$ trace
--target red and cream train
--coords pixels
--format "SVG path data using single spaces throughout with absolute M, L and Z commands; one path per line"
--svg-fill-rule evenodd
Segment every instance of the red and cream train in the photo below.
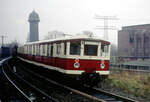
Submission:
M 68 37 L 70 38 L 65 38 L 57 39 L 42 41 L 32 42 L 28 43 L 23 46 L 19 47 L 18 50 L 19 58 L 27 62 L 42 66 L 48 68 L 48 69 L 57 71 L 66 75 L 74 77 L 83 82 L 87 84 L 96 84 L 100 81 L 101 81 L 106 77 L 109 75 L 109 70 L 110 50 L 110 42 L 102 40 L 97 38 L 91 37 Z

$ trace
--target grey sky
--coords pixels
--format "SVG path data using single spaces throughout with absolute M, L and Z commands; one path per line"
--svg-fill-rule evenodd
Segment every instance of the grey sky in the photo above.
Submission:
M 17 39 L 20 43 L 24 43 L 26 40 L 27 34 L 29 31 L 29 26 L 28 21 L 27 23 L 29 13 L 31 13 L 33 9 L 39 14 L 40 18 L 39 29 L 40 39 L 43 39 L 45 35 L 46 35 L 48 31 L 56 30 L 61 31 L 68 34 L 74 34 L 82 32 L 84 30 L 89 30 L 95 32 L 93 33 L 99 36 L 102 37 L 103 31 L 99 30 L 96 30 L 95 27 L 99 25 L 103 26 L 103 22 L 99 20 L 94 19 L 95 15 L 95 14 L 102 15 L 106 15 L 111 16 L 116 15 L 120 19 L 116 21 L 110 21 L 110 26 L 116 25 L 119 29 L 123 26 L 131 25 L 144 24 L 150 23 L 150 8 L 149 3 L 150 5 L 150 0 L 0 0 L 0 35 L 4 35 L 8 37 L 5 40 L 6 43 L 10 42 L 15 39 Z M 110 29 L 109 34 L 109 39 L 112 41 L 116 42 L 117 36 L 117 31 L 111 31 Z

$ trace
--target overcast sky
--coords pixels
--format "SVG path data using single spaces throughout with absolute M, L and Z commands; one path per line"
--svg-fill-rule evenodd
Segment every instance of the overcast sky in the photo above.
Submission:
M 111 26 L 116 26 L 119 30 L 123 26 L 135 25 L 142 24 L 146 24 L 150 23 L 150 0 L 0 0 L 0 35 L 4 35 L 6 36 L 5 41 L 5 43 L 12 42 L 15 38 L 19 43 L 23 43 L 25 42 L 27 37 L 27 33 L 29 32 L 29 24 L 27 20 L 28 20 L 29 13 L 31 13 L 33 9 L 39 14 L 40 20 L 39 27 L 39 31 L 40 39 L 43 39 L 46 34 L 50 31 L 55 30 L 62 31 L 65 33 L 70 34 L 74 34 L 79 33 L 85 30 L 88 30 L 94 32 L 94 34 L 98 36 L 103 37 L 103 31 L 95 29 L 96 26 L 102 26 L 103 22 L 100 20 L 94 19 L 95 15 L 96 14 L 102 16 L 117 16 L 118 20 L 116 21 L 110 21 L 109 24 Z M 116 43 L 117 41 L 117 30 L 110 30 L 109 33 L 109 40 L 110 40 Z

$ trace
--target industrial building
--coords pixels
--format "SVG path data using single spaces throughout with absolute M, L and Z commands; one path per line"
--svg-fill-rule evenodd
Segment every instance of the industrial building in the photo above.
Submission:
M 140 60 L 146 60 L 150 58 L 150 24 L 144 24 L 142 25 L 127 26 L 121 28 L 123 29 L 119 31 L 118 34 L 118 51 L 119 61 L 124 62 Z

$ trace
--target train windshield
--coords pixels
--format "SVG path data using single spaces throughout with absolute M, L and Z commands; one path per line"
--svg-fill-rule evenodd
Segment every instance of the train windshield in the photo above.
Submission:
M 108 53 L 109 45 L 103 44 L 101 46 L 101 56 L 104 57 L 108 56 Z
M 80 55 L 80 53 L 81 43 L 79 42 L 71 42 L 70 45 L 70 55 Z
M 93 56 L 97 56 L 97 52 L 98 46 L 96 45 L 85 45 L 84 48 L 84 55 Z

